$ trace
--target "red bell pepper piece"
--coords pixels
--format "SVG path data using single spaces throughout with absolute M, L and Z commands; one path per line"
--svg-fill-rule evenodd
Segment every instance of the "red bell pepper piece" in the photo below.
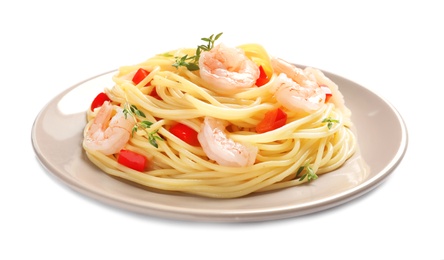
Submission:
M 200 144 L 197 137 L 198 133 L 193 129 L 181 123 L 176 123 L 178 124 L 173 125 L 169 130 L 172 134 L 179 138 L 190 145 L 195 146 L 200 146 Z
M 261 64 L 259 67 L 260 74 L 259 77 L 256 81 L 256 86 L 260 87 L 261 86 L 267 83 L 268 83 L 269 79 L 268 76 L 262 66 Z
M 111 101 L 109 97 L 103 92 L 101 92 L 95 97 L 90 106 L 91 110 L 93 110 L 98 107 L 101 107 L 105 101 Z
M 139 171 L 144 171 L 148 161 L 146 157 L 133 151 L 122 149 L 119 153 L 117 162 L 129 168 Z
M 156 87 L 154 87 L 150 93 L 149 95 L 159 100 L 163 100 L 162 99 L 158 94 L 156 90 Z
M 150 72 L 142 68 L 139 68 L 136 72 L 132 79 L 133 83 L 136 85 L 138 84 L 149 75 Z M 149 84 L 150 83 L 146 84 L 149 85 Z
M 325 102 L 326 103 L 328 102 L 332 95 L 332 91 L 331 90 L 328 86 L 324 85 L 320 85 L 321 88 L 326 95 Z
M 279 108 L 272 110 L 265 113 L 264 119 L 256 126 L 256 132 L 259 133 L 264 133 L 281 127 L 285 125 L 287 120 L 287 114 Z

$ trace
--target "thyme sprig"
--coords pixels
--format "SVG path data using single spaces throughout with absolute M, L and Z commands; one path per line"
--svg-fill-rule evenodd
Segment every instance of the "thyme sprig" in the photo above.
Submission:
M 125 116 L 126 119 L 128 115 L 133 117 L 136 123 L 133 127 L 132 130 L 132 135 L 139 130 L 142 130 L 146 132 L 149 140 L 150 144 L 157 148 L 158 148 L 158 144 L 157 141 L 163 141 L 164 139 L 158 135 L 158 130 L 153 131 L 149 131 L 149 129 L 153 123 L 149 121 L 145 120 L 138 122 L 137 117 L 138 116 L 139 117 L 146 118 L 146 116 L 142 111 L 137 108 L 137 106 L 126 103 L 123 112 Z
M 328 130 L 329 128 L 330 130 L 333 126 L 333 123 L 339 123 L 340 121 L 336 119 L 332 119 L 331 117 L 328 117 L 324 119 L 323 118 L 322 123 L 327 123 Z
M 308 163 L 305 165 L 300 167 L 297 172 L 296 174 L 296 178 L 297 178 L 299 177 L 298 181 L 302 181 L 305 179 L 309 182 L 313 180 L 316 180 L 318 177 L 314 171 L 312 167 L 309 166 L 309 163 Z M 303 174 L 300 178 L 299 176 L 305 169 L 305 174 Z
M 207 38 L 202 38 L 200 39 L 208 44 L 204 45 L 198 45 L 194 56 L 191 56 L 185 55 L 181 57 L 175 57 L 176 59 L 175 63 L 172 65 L 177 68 L 181 66 L 187 67 L 186 68 L 191 71 L 199 70 L 198 62 L 202 51 L 210 51 L 214 46 L 215 41 L 218 40 L 223 33 L 222 32 L 214 36 L 214 34 Z

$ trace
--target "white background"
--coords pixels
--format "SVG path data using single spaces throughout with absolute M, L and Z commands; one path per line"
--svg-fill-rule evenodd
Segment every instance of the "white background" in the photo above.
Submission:
M 286 0 L 258 1 L 44 1 L 2 1 L 0 5 L 0 69 L 2 77 L 0 88 L 3 119 L 1 124 L 0 233 L 0 259 L 300 259 L 444 259 L 444 224 L 443 120 L 444 14 L 439 1 L 290 1 Z M 296 63 L 314 66 L 345 77 L 364 86 L 388 100 L 402 115 L 408 128 L 409 145 L 403 161 L 383 184 L 371 192 L 351 202 L 319 213 L 283 220 L 242 224 L 201 223 L 169 220 L 140 215 L 103 205 L 68 188 L 43 169 L 36 157 L 31 142 L 32 124 L 39 111 L 55 96 L 78 82 L 104 72 L 140 62 L 154 54 L 182 47 L 194 47 L 200 39 L 223 31 L 223 42 L 235 45 L 253 42 L 262 44 L 270 53 Z

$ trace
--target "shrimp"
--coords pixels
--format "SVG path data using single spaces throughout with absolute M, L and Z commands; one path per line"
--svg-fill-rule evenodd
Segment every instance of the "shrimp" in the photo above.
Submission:
M 323 89 L 319 87 L 315 77 L 311 73 L 307 73 L 303 70 L 293 65 L 282 60 L 283 59 L 272 58 L 272 65 L 275 72 L 279 73 L 270 89 L 270 90 L 275 96 L 278 102 L 286 108 L 290 110 L 302 110 L 309 113 L 318 110 L 324 103 L 326 98 L 326 94 Z
M 216 161 L 219 165 L 226 166 L 244 167 L 254 165 L 258 151 L 258 148 L 252 145 L 249 145 L 238 143 L 227 137 L 225 130 L 226 125 L 225 121 L 220 120 L 210 117 L 205 117 L 204 121 L 198 134 L 198 139 L 206 155 L 211 159 Z
M 326 96 L 324 92 L 320 87 L 312 88 L 303 87 L 291 79 L 285 74 L 281 73 L 275 80 L 271 90 L 275 95 L 278 102 L 286 108 L 290 110 L 302 110 L 309 113 L 318 110 L 325 101 Z
M 212 90 L 220 94 L 229 95 L 240 92 L 255 85 L 256 81 L 259 77 L 260 73 L 259 68 L 256 64 L 245 55 L 244 51 L 238 48 L 230 48 L 220 43 L 209 51 L 201 53 L 199 59 L 200 77 L 209 84 Z
M 132 128 L 135 123 L 132 117 L 125 118 L 123 111 L 121 108 L 116 109 L 117 113 L 111 118 L 114 108 L 107 100 L 101 107 L 93 121 L 85 136 L 84 145 L 87 149 L 99 151 L 106 155 L 109 155 L 117 153 L 123 148 L 130 138 Z
M 312 68 L 313 67 L 308 67 L 304 70 L 314 76 L 321 87 L 323 85 L 328 87 L 332 93 L 332 95 L 329 101 L 333 103 L 338 109 L 342 111 L 344 115 L 349 116 L 347 117 L 351 116 L 351 112 L 345 105 L 344 97 L 340 91 L 339 90 L 339 86 L 326 76 L 323 72 L 318 69 Z
M 284 73 L 290 78 L 294 81 L 298 83 L 300 86 L 310 88 L 314 88 L 319 87 L 314 77 L 304 71 L 303 69 L 299 68 L 292 64 L 287 62 L 282 59 L 273 57 L 271 60 L 272 66 L 275 72 L 279 74 L 280 73 Z

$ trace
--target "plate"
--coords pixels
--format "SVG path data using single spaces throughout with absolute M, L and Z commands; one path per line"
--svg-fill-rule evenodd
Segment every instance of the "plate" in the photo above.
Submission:
M 352 112 L 352 118 L 359 145 L 359 151 L 338 170 L 320 176 L 317 180 L 305 185 L 232 199 L 214 199 L 176 193 L 159 192 L 139 187 L 110 176 L 100 170 L 88 160 L 82 148 L 83 131 L 86 121 L 86 110 L 97 93 L 113 85 L 112 76 L 116 71 L 110 71 L 76 84 L 58 95 L 41 110 L 34 122 L 31 135 L 33 147 L 38 159 L 46 170 L 64 184 L 82 194 L 109 205 L 126 210 L 157 217 L 190 221 L 219 222 L 248 222 L 273 220 L 294 217 L 316 212 L 340 205 L 358 197 L 374 189 L 388 177 L 402 160 L 407 148 L 407 131 L 403 119 L 395 108 L 384 99 L 364 87 L 338 75 L 324 71 L 327 76 L 338 84 L 348 106 Z

